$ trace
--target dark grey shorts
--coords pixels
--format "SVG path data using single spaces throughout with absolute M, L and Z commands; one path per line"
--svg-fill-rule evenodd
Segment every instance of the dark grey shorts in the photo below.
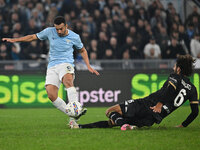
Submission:
M 122 103 L 120 105 L 122 112 L 123 118 L 127 120 L 127 124 L 128 123 L 132 125 L 135 125 L 139 127 L 148 126 L 152 126 L 156 121 L 152 114 L 152 112 L 148 109 L 147 109 L 143 103 L 139 99 L 137 100 L 129 100 L 125 101 Z

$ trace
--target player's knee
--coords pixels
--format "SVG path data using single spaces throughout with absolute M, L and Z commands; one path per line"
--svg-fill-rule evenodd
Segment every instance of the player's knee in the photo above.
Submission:
M 105 115 L 109 118 L 110 113 L 114 111 L 110 108 L 108 108 L 105 113 L 107 114 Z
M 67 74 L 63 77 L 62 81 L 66 88 L 72 87 L 73 85 L 74 77 L 73 79 L 73 74 Z
M 49 90 L 46 90 L 47 92 L 48 97 L 52 102 L 56 100 L 58 95 L 56 94 L 57 93 Z
M 52 102 L 56 100 L 58 96 L 58 88 L 56 86 L 48 85 L 46 86 L 46 90 L 48 97 Z
M 115 112 L 119 112 L 117 113 L 122 114 L 120 106 L 118 104 L 113 106 L 112 106 L 107 109 L 106 112 L 106 116 L 109 118 L 110 113 Z
M 64 79 L 63 84 L 66 85 L 64 86 L 68 88 L 73 86 L 73 80 L 69 79 L 65 80 Z
M 47 93 L 48 97 L 52 102 L 56 100 L 57 99 L 57 95 L 56 94 L 48 93 L 48 95 Z

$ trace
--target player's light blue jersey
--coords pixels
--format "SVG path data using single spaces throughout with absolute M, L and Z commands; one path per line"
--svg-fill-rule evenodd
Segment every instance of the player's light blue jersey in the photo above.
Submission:
M 49 68 L 58 64 L 65 63 L 69 63 L 73 65 L 74 67 L 74 63 L 73 52 L 74 51 L 73 46 L 77 49 L 79 49 L 83 48 L 83 43 L 82 43 L 80 38 L 79 35 L 68 29 L 68 35 L 61 37 L 58 35 L 55 27 L 49 27 L 36 34 L 39 39 L 42 40 L 49 40 L 50 45 L 49 58 L 48 68 Z

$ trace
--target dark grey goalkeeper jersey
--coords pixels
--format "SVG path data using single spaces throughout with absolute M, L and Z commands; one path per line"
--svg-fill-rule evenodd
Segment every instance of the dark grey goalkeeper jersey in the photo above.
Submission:
M 189 124 L 195 119 L 198 114 L 198 107 L 197 92 L 196 88 L 190 81 L 187 77 L 175 74 L 170 74 L 167 81 L 166 81 L 161 89 L 154 93 L 143 99 L 142 100 L 147 108 L 150 109 L 149 107 L 152 106 L 154 106 L 159 102 L 163 103 L 163 105 L 161 113 L 155 113 L 151 110 L 150 110 L 153 114 L 157 121 L 157 123 L 160 123 L 164 117 L 165 118 L 167 116 L 183 104 L 188 100 L 189 100 L 192 112 L 191 113 L 188 117 L 182 124 L 183 126 L 187 126 Z

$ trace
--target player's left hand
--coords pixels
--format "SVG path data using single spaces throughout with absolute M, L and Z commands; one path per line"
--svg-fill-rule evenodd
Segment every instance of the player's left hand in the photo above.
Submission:
M 180 128 L 184 127 L 182 124 L 180 125 L 175 126 L 176 128 Z
M 97 75 L 100 75 L 98 71 L 97 71 L 91 67 L 88 67 L 89 72 L 94 73 Z

